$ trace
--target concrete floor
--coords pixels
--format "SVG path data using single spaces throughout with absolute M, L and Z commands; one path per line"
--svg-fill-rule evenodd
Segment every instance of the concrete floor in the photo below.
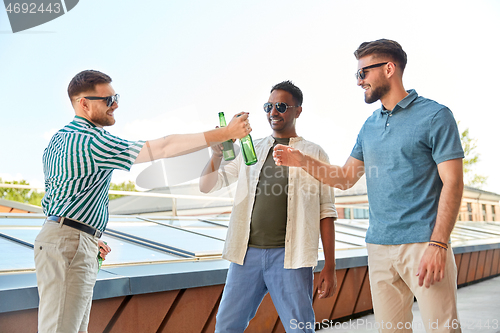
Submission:
M 500 277 L 491 279 L 458 289 L 458 306 L 459 316 L 462 327 L 462 332 L 479 332 L 500 333 Z M 369 315 L 342 323 L 338 323 L 333 327 L 324 329 L 319 332 L 327 332 L 350 332 L 369 333 L 376 332 L 374 315 Z M 415 302 L 413 308 L 414 317 L 413 326 L 413 332 L 418 333 L 425 333 L 424 325 L 419 311 L 417 302 Z

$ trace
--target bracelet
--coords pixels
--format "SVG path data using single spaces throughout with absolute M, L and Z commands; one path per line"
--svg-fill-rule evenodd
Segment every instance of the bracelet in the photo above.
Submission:
M 442 245 L 448 247 L 448 244 L 446 243 L 441 242 L 432 240 L 430 240 L 430 242 L 437 243 Z
M 437 244 L 443 247 L 448 248 L 448 244 L 442 242 L 431 240 L 428 242 L 432 243 Z
M 429 246 L 433 246 L 438 247 L 445 250 L 446 252 L 448 248 L 444 246 L 439 244 L 440 243 L 429 242 Z

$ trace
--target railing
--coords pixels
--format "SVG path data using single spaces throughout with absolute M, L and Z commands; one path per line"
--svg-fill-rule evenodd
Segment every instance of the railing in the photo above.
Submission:
M 129 196 L 154 197 L 165 198 L 172 198 L 172 215 L 177 217 L 177 199 L 207 200 L 212 200 L 225 201 L 233 204 L 234 198 L 225 198 L 209 196 L 193 195 L 171 194 L 144 192 L 123 191 L 113 190 L 109 190 L 109 194 Z M 13 184 L 0 184 L 0 188 L 11 188 L 26 189 L 39 190 L 43 192 L 46 190 L 42 187 L 37 187 L 29 185 Z M 338 208 L 345 208 L 350 209 L 351 220 L 354 215 L 354 209 L 359 209 L 366 210 L 370 209 L 365 204 L 361 205 L 345 204 L 336 204 L 335 206 Z
M 172 198 L 172 214 L 177 217 L 177 199 L 207 200 L 214 200 L 230 202 L 232 204 L 234 200 L 231 198 L 225 198 L 209 196 L 204 196 L 176 194 L 155 193 L 149 192 L 117 191 L 119 190 L 109 190 L 109 194 L 129 196 L 153 197 L 166 198 Z M 0 184 L 0 188 L 10 188 L 25 189 L 40 190 L 41 192 L 45 192 L 45 188 L 28 185 L 14 184 Z

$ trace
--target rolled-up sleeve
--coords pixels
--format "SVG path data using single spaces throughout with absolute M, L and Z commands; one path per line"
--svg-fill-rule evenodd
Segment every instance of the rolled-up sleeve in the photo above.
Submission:
M 211 193 L 221 189 L 222 188 L 230 185 L 238 181 L 239 175 L 240 166 L 242 162 L 241 153 L 236 158 L 228 163 L 224 163 L 219 167 L 218 174 L 218 178 L 216 183 L 213 188 L 208 192 Z

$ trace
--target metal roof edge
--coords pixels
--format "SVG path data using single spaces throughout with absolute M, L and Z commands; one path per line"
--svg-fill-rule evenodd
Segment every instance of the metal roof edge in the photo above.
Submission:
M 0 206 L 3 206 L 21 210 L 30 211 L 36 213 L 43 213 L 43 211 L 42 207 L 34 205 L 19 202 L 5 199 L 0 199 Z
M 500 194 L 493 192 L 487 191 L 480 189 L 469 186 L 464 186 L 464 190 L 468 190 L 470 191 L 482 193 L 495 196 L 500 198 Z

